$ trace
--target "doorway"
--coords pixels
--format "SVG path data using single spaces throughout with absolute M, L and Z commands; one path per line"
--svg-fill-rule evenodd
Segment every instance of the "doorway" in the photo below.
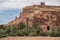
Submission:
M 50 30 L 50 28 L 51 27 L 47 26 L 47 30 Z

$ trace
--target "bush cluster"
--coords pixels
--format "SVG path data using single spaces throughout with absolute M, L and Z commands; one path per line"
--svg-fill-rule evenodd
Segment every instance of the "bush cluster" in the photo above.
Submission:
M 40 27 L 35 24 L 33 27 L 29 27 L 25 25 L 21 22 L 18 27 L 19 28 L 13 27 L 15 26 L 8 27 L 4 27 L 0 26 L 0 38 L 4 37 L 13 36 L 48 36 L 55 37 L 59 37 L 60 35 L 60 28 L 57 29 L 57 28 L 52 29 L 51 32 L 44 32 Z

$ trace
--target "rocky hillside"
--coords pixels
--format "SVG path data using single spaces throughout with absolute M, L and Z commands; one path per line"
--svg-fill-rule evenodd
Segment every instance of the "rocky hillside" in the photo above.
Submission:
M 23 9 L 23 10 L 20 14 L 19 18 L 16 17 L 13 21 L 9 22 L 8 25 L 16 25 L 20 23 L 21 22 L 22 22 L 26 25 L 31 26 L 35 23 L 40 25 L 41 28 L 46 29 L 47 29 L 47 27 L 51 28 L 55 27 L 60 26 L 60 6 L 55 6 L 47 5 L 46 6 L 44 2 L 41 2 L 41 5 L 37 5 L 27 6 L 24 8 Z

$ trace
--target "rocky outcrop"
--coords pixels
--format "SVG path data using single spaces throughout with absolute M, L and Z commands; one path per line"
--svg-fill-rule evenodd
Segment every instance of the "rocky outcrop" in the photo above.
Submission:
M 41 5 L 36 5 L 28 6 L 24 8 L 23 9 L 23 10 L 20 14 L 19 18 L 14 18 L 16 19 L 8 23 L 8 25 L 16 25 L 20 23 L 21 22 L 22 22 L 26 25 L 31 26 L 34 24 L 32 23 L 36 23 L 40 25 L 40 27 L 46 30 L 48 27 L 51 28 L 60 26 L 60 6 L 49 6 L 44 4 L 46 3 L 42 2 L 41 1 Z

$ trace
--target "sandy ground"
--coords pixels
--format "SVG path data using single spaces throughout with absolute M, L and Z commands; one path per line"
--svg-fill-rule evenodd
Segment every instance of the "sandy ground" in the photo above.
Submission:
M 60 37 L 8 37 L 6 38 L 0 38 L 0 40 L 60 40 Z

